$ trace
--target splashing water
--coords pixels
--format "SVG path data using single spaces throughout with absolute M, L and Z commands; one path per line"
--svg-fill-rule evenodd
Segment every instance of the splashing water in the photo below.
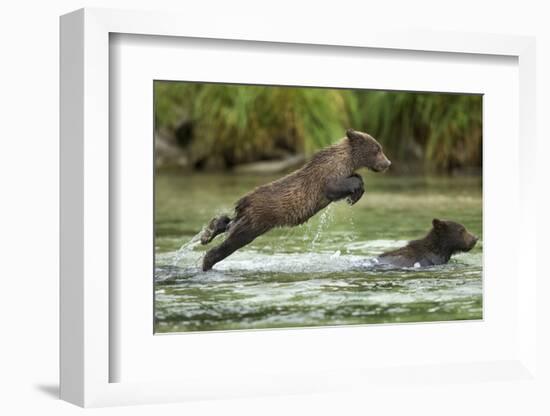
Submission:
M 244 249 L 233 254 L 206 273 L 189 263 L 191 255 L 176 268 L 157 265 L 156 306 L 157 332 L 170 332 L 352 324 L 388 322 L 416 322 L 426 320 L 481 319 L 481 281 L 480 276 L 481 254 L 460 254 L 448 264 L 429 268 L 390 268 L 378 266 L 372 256 L 391 242 L 384 240 L 362 242 L 362 249 L 352 254 L 344 254 L 339 250 L 331 252 L 267 253 Z M 168 253 L 159 258 L 159 262 L 170 257 Z M 396 247 L 401 242 L 392 240 L 391 246 Z M 344 251 L 352 247 L 343 247 Z
M 204 228 L 198 233 L 192 237 L 192 239 L 185 243 L 178 249 L 174 255 L 174 258 L 172 262 L 172 266 L 174 267 L 178 266 L 181 261 L 190 253 L 194 250 L 194 248 L 200 244 L 200 238 L 204 230 Z

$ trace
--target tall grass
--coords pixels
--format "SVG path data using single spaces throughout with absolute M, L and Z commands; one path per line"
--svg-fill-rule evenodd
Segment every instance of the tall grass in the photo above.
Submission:
M 368 92 L 359 94 L 360 106 L 364 112 L 362 127 L 383 140 L 386 146 L 390 148 L 395 158 L 403 160 L 409 157 L 420 156 L 427 167 L 442 170 L 450 170 L 457 167 L 472 166 L 480 167 L 482 162 L 482 100 L 480 95 L 466 95 L 435 93 Z
M 369 132 L 380 140 L 394 160 L 398 159 L 409 162 L 416 157 L 428 167 L 442 170 L 471 165 L 478 166 L 481 162 L 481 96 L 308 88 L 233 85 L 156 81 L 155 86 L 155 112 L 156 128 L 174 132 L 183 121 L 193 126 L 191 139 L 185 149 L 192 164 L 206 160 L 217 160 L 221 165 L 229 167 L 239 163 L 274 158 L 286 153 L 304 153 L 308 155 L 342 137 L 346 128 L 351 127 Z

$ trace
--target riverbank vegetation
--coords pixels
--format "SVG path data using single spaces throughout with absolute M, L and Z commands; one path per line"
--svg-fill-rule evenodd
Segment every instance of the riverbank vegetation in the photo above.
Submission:
M 285 159 L 302 153 L 306 158 L 318 149 L 329 145 L 342 137 L 347 127 L 368 132 L 382 143 L 397 172 L 424 171 L 451 173 L 458 171 L 480 171 L 482 162 L 482 97 L 478 95 L 449 94 L 292 87 L 253 86 L 201 83 L 155 81 L 155 140 L 158 168 L 177 166 L 195 170 L 222 170 L 253 162 Z

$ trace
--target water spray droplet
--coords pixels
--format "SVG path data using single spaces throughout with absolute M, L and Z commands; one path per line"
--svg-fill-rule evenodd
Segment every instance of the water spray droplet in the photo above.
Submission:
M 328 223 L 332 221 L 332 207 L 328 206 L 321 214 L 318 226 L 315 234 L 312 240 L 311 246 L 311 250 L 313 251 L 318 240 L 328 224 Z
M 177 266 L 182 259 L 189 253 L 193 251 L 194 248 L 200 244 L 200 237 L 202 234 L 203 230 L 202 230 L 194 236 L 187 242 L 182 245 L 175 253 L 173 263 L 172 261 L 172 266 Z

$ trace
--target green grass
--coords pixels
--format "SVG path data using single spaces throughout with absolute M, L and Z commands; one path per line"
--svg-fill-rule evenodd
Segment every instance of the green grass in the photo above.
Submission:
M 393 161 L 401 161 L 401 167 L 415 163 L 428 169 L 450 171 L 456 168 L 481 166 L 482 96 L 436 93 L 422 93 L 236 85 L 155 81 L 155 113 L 156 129 L 172 134 L 183 121 L 192 126 L 191 138 L 183 145 L 192 166 L 202 161 L 211 160 L 222 166 L 231 167 L 240 163 L 277 158 L 284 154 L 304 153 L 308 155 L 342 137 L 346 128 L 350 127 L 368 132 L 380 141 Z

